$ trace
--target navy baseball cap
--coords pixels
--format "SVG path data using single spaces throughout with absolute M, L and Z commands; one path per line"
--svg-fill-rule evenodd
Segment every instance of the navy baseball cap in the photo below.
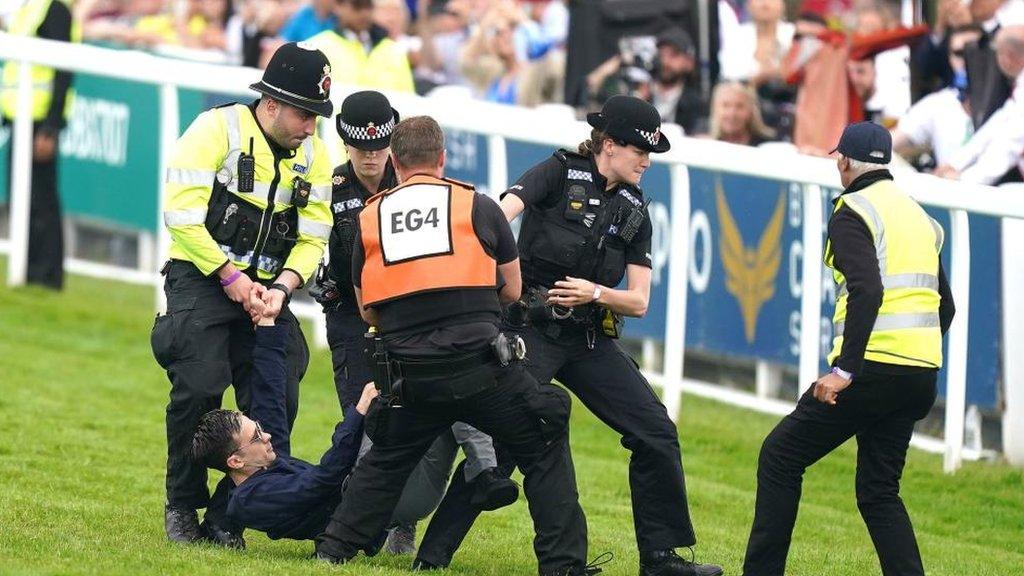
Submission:
M 879 164 L 887 164 L 891 161 L 892 153 L 892 140 L 889 131 L 882 126 L 871 122 L 864 121 L 848 125 L 844 130 L 837 146 L 830 154 L 837 151 L 846 157 L 863 162 Z

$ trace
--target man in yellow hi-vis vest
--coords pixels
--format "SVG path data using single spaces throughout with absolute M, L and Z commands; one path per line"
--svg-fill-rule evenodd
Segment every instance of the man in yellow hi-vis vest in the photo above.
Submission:
M 393 40 L 388 37 L 387 31 L 373 22 L 373 0 L 338 0 L 334 10 L 339 22 L 336 29 L 321 32 L 308 40 L 324 52 L 336 74 L 334 79 L 339 84 L 364 87 L 397 92 L 414 92 L 414 84 L 411 70 L 406 52 Z
M 287 406 L 290 427 L 298 407 L 298 384 L 308 364 L 309 352 L 297 320 L 287 307 L 291 293 L 309 279 L 321 258 L 331 227 L 330 199 L 332 165 L 322 141 L 313 135 L 317 116 L 331 116 L 330 67 L 325 56 L 310 44 L 284 44 L 271 59 L 261 81 L 249 87 L 263 95 L 253 104 L 231 104 L 202 112 L 179 139 L 172 154 L 166 176 L 169 194 L 163 220 L 171 236 L 170 260 L 161 272 L 166 276 L 167 314 L 156 318 L 151 341 L 155 358 L 167 372 L 172 386 L 166 416 L 168 451 L 165 521 L 166 534 L 171 541 L 192 542 L 206 539 L 230 547 L 245 547 L 238 528 L 227 525 L 225 509 L 232 483 L 225 477 L 211 500 L 206 489 L 206 469 L 194 463 L 190 453 L 193 434 L 203 414 L 220 406 L 224 391 L 233 384 L 239 407 L 248 412 L 253 334 L 251 315 L 277 316 L 277 324 L 289 327 Z M 261 296 L 266 310 L 250 309 L 249 298 L 254 293 Z M 208 507 L 203 526 L 198 523 L 196 508 Z
M 924 570 L 910 519 L 899 495 L 900 479 L 915 422 L 928 414 L 935 400 L 937 373 L 942 363 L 942 337 L 953 319 L 954 304 L 939 257 L 944 231 L 909 195 L 898 188 L 886 166 L 891 158 L 892 141 L 889 132 L 878 124 L 863 122 L 847 126 L 835 151 L 844 192 L 837 199 L 828 227 L 825 263 L 832 269 L 837 288 L 833 349 L 827 358 L 833 369 L 805 391 L 794 411 L 780 422 L 764 442 L 759 459 L 756 507 L 744 565 L 744 576 L 783 575 L 796 516 L 804 470 L 855 435 L 858 446 L 856 492 L 858 506 L 869 531 L 885 576 L 924 576 Z
M 32 104 L 33 138 L 27 282 L 60 290 L 63 286 L 63 264 L 64 250 L 57 177 L 58 151 L 58 137 L 65 124 L 73 95 L 70 89 L 72 73 L 42 66 L 32 66 Z M 59 0 L 26 0 L 11 14 L 7 22 L 6 31 L 13 35 L 71 42 L 80 41 L 79 27 L 74 23 L 67 1 Z M 20 64 L 14 61 L 5 63 L 0 81 L 0 110 L 5 124 L 13 121 L 16 111 L 17 89 Z M 10 149 L 13 159 L 13 138 Z

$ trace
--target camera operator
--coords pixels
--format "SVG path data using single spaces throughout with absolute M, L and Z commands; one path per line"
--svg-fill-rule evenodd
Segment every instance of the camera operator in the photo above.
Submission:
M 692 39 L 686 31 L 679 27 L 670 27 L 657 36 L 626 37 L 619 41 L 619 54 L 599 66 L 586 77 L 592 103 L 602 102 L 615 95 L 628 95 L 643 99 L 656 107 L 663 122 L 673 122 L 680 125 L 688 135 L 706 130 L 707 104 L 692 78 L 696 65 L 696 52 Z

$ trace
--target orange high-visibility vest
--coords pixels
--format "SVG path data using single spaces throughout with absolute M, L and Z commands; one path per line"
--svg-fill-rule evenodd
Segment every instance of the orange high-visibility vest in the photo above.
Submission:
M 364 251 L 364 264 L 361 275 L 363 306 L 371 306 L 425 292 L 477 288 L 497 289 L 497 271 L 495 259 L 486 253 L 474 229 L 472 215 L 476 193 L 472 186 L 452 180 L 416 175 L 397 187 L 371 197 L 360 214 L 361 238 Z

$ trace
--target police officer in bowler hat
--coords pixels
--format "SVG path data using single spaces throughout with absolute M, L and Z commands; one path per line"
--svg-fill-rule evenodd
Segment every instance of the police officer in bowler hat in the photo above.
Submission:
M 168 312 L 157 318 L 150 338 L 155 359 L 167 372 L 171 387 L 166 413 L 168 452 L 166 483 L 165 531 L 169 540 L 188 543 L 206 540 L 229 547 L 245 547 L 239 527 L 229 526 L 224 511 L 233 483 L 225 476 L 211 501 L 206 485 L 206 469 L 190 458 L 192 437 L 203 414 L 220 406 L 224 390 L 234 385 L 237 403 L 244 413 L 249 410 L 254 334 L 250 311 L 273 317 L 288 332 L 286 401 L 289 427 L 294 421 L 298 406 L 298 384 L 308 365 L 309 352 L 298 323 L 288 307 L 291 292 L 312 277 L 331 230 L 329 201 L 331 166 L 324 143 L 313 135 L 317 116 L 329 116 L 333 109 L 330 99 L 331 70 L 325 56 L 311 45 L 290 43 L 277 49 L 260 81 L 250 87 L 261 94 L 259 101 L 221 106 L 201 113 L 176 143 L 167 170 L 168 201 L 163 220 L 171 235 L 170 259 L 163 268 Z M 207 507 L 204 524 L 199 526 L 196 509 Z M 261 310 L 254 310 L 249 297 L 257 294 Z

